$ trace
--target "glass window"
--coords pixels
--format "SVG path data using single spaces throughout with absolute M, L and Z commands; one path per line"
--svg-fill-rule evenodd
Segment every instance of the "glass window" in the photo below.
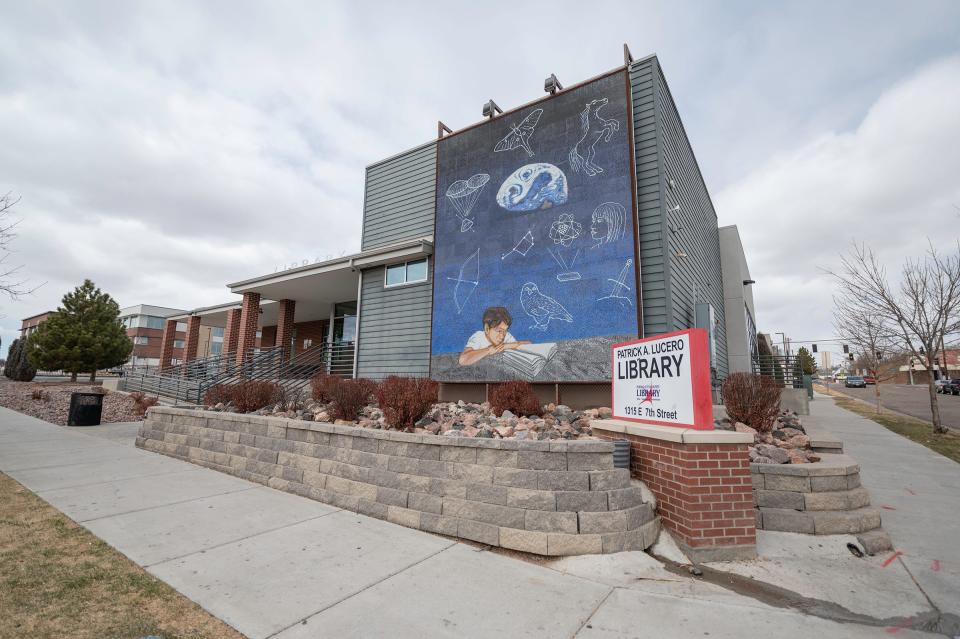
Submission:
M 386 287 L 419 282 L 423 282 L 427 280 L 427 258 L 422 259 L 401 264 L 391 265 L 386 268 L 385 285 Z
M 426 281 L 427 277 L 427 263 L 426 259 L 416 261 L 407 263 L 407 283 Z
M 224 331 L 225 331 L 224 327 L 212 327 L 212 338 L 224 338 Z
M 386 270 L 386 275 L 385 286 L 392 286 L 406 283 L 405 282 L 405 264 L 396 265 L 388 266 Z
M 178 339 L 175 339 L 173 344 L 174 348 L 183 348 L 186 341 Z
M 222 342 L 210 342 L 210 355 L 218 355 L 222 354 L 223 344 Z
M 177 322 L 176 327 L 176 331 L 179 332 L 185 332 L 187 328 L 187 324 L 184 322 Z
M 146 345 L 150 342 L 147 336 L 135 336 L 132 342 L 136 345 Z
M 153 329 L 163 329 L 165 322 L 164 318 L 160 317 L 152 316 L 145 316 L 145 327 Z
M 262 338 L 262 330 L 257 330 L 256 333 L 256 338 Z

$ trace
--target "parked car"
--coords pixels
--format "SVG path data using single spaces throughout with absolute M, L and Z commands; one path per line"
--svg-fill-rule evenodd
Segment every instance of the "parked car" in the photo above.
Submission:
M 876 378 L 872 376 L 865 376 L 863 377 L 865 384 L 870 385 L 875 385 L 876 383 Z
M 949 388 L 951 384 L 952 380 L 944 378 L 945 379 L 941 379 L 935 380 L 935 387 L 937 393 L 945 394 L 949 394 L 950 392 Z
M 845 382 L 845 387 L 850 388 L 858 387 L 859 388 L 866 388 L 866 383 L 863 377 L 859 376 L 847 376 Z
M 960 395 L 960 378 L 951 379 L 949 385 L 944 392 L 948 392 L 953 395 Z

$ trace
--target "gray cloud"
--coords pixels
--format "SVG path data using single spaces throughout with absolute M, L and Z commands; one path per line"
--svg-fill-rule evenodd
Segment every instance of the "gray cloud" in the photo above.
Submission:
M 918 102 L 887 106 L 895 84 L 927 72 L 948 80 L 950 69 L 917 70 L 956 51 L 960 33 L 960 5 L 946 1 L 916 5 L 900 3 L 653 3 L 497 2 L 469 8 L 455 3 L 148 2 L 7 3 L 0 31 L 0 190 L 22 194 L 16 260 L 42 289 L 17 303 L 0 302 L 0 334 L 7 343 L 23 317 L 55 307 L 64 292 L 90 276 L 122 304 L 149 303 L 190 308 L 230 299 L 222 284 L 270 271 L 279 263 L 358 249 L 365 165 L 431 139 L 438 117 L 455 129 L 477 121 L 481 104 L 492 96 L 506 108 L 538 97 L 543 76 L 553 72 L 569 84 L 620 64 L 620 43 L 628 42 L 637 56 L 658 52 L 722 221 L 742 225 L 756 279 L 761 321 L 768 330 L 820 331 L 819 318 L 794 327 L 795 291 L 822 292 L 818 271 L 860 227 L 870 240 L 874 216 L 898 203 L 947 201 L 953 195 L 938 168 L 953 160 L 937 150 L 952 128 L 938 136 L 914 132 L 911 116 L 940 117 Z M 894 180 L 869 123 L 879 118 L 877 127 L 895 126 L 897 144 L 915 144 L 901 158 L 910 179 Z M 887 181 L 876 188 L 852 189 L 849 171 L 812 171 L 831 162 L 857 162 L 857 179 Z M 918 226 L 905 233 L 920 242 L 927 228 Z

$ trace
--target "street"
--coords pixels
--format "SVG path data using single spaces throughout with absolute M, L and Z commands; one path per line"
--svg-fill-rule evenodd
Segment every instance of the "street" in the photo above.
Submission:
M 932 417 L 927 386 L 923 385 L 911 385 L 880 384 L 881 403 L 883 407 L 921 419 L 930 421 Z M 960 396 L 942 395 L 937 395 L 940 414 L 944 425 L 954 429 L 960 430 Z M 873 404 L 875 400 L 875 386 L 864 388 L 847 388 L 840 384 L 832 383 L 827 385 L 832 389 Z

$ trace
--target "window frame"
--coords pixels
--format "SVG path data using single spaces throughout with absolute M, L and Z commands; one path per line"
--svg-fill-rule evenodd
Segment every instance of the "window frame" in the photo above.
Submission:
M 429 264 L 429 256 L 423 256 L 425 257 L 386 265 L 384 270 L 383 287 L 386 289 L 391 289 L 422 284 L 429 282 L 430 277 Z M 411 281 L 407 278 L 410 264 L 423 262 L 425 266 L 425 278 Z M 403 266 L 404 281 L 399 283 L 392 284 L 388 283 L 388 274 L 391 268 L 395 268 Z

